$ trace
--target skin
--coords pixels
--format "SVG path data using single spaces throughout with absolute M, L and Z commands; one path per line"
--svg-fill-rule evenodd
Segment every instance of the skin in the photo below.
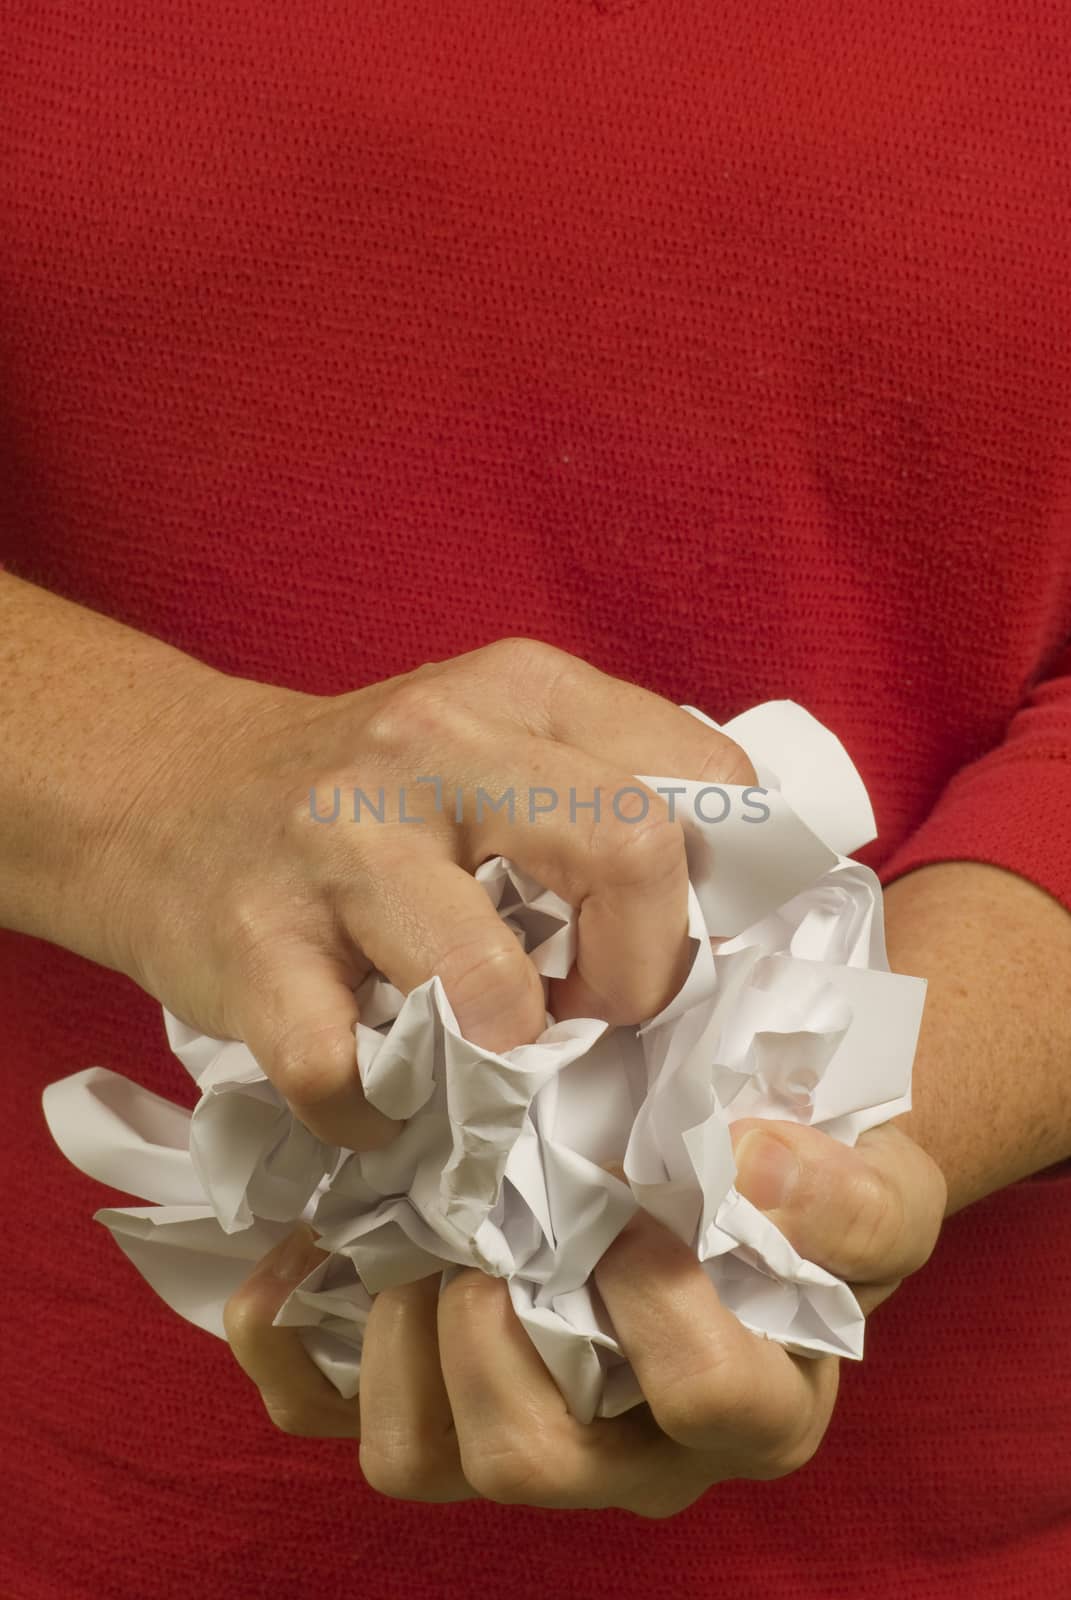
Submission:
M 641 1214 L 606 1252 L 595 1276 L 648 1403 L 623 1417 L 582 1427 L 572 1420 L 511 1310 L 505 1286 L 476 1273 L 461 1274 L 439 1295 L 437 1278 L 381 1293 L 367 1327 L 359 1401 L 346 1403 L 310 1363 L 294 1330 L 270 1326 L 276 1309 L 320 1256 L 309 1229 L 299 1229 L 255 1272 L 229 1303 L 226 1322 L 233 1347 L 276 1425 L 287 1432 L 360 1438 L 361 1469 L 373 1487 L 391 1496 L 432 1501 L 472 1498 L 548 1506 L 617 1506 L 648 1518 L 670 1517 L 726 1477 L 776 1478 L 809 1461 L 827 1428 L 836 1395 L 838 1361 L 798 1359 L 746 1332 L 724 1308 L 688 1251 L 654 1220 Z M 926 975 L 930 987 L 915 1062 L 913 1112 L 864 1135 L 852 1151 L 793 1123 L 740 1121 L 732 1129 L 741 1191 L 763 1209 L 803 1255 L 849 1281 L 868 1316 L 929 1258 L 942 1218 L 986 1194 L 1071 1156 L 1071 1026 L 1066 998 L 1071 977 L 1071 916 L 1043 890 L 999 868 L 958 862 L 922 867 L 889 887 L 885 897 L 887 939 L 892 969 Z M 765 1136 L 794 1156 L 799 1173 L 787 1194 Z
M 578 953 L 573 972 L 551 990 L 554 1015 L 637 1023 L 663 1009 L 687 975 L 687 869 L 683 829 L 652 790 L 611 803 L 644 769 L 733 784 L 754 784 L 755 772 L 736 743 L 659 697 L 533 640 L 507 640 L 340 697 L 318 697 L 220 675 L 159 643 L 0 574 L 0 639 L 6 640 L 1 714 L 12 761 L 0 775 L 0 923 L 55 941 L 129 975 L 183 1020 L 209 1035 L 243 1039 L 299 1117 L 328 1142 L 364 1150 L 392 1139 L 399 1129 L 364 1102 L 354 1060 L 355 986 L 373 965 L 404 993 L 438 972 L 465 1035 L 497 1051 L 534 1040 L 546 1026 L 541 979 L 471 874 L 481 862 L 503 853 L 578 909 Z M 309 796 L 329 815 L 334 789 L 385 795 L 386 821 L 354 824 L 351 797 L 336 826 L 314 821 Z M 526 796 L 532 788 L 553 788 L 563 803 L 528 824 Z M 517 816 L 475 805 L 478 786 L 494 798 L 515 789 Z M 448 803 L 436 812 L 434 789 L 415 781 L 421 774 L 441 777 Z M 571 788 L 580 803 L 601 795 L 600 811 L 567 808 Z M 458 788 L 465 801 L 458 824 L 451 797 Z
M 579 909 L 578 961 L 550 997 L 553 1014 L 637 1023 L 663 1007 L 684 978 L 687 874 L 681 831 L 655 797 L 643 822 L 540 817 L 530 826 L 455 821 L 409 791 L 423 826 L 322 827 L 309 818 L 309 788 L 394 792 L 429 772 L 470 793 L 542 784 L 612 795 L 644 770 L 747 785 L 755 776 L 739 748 L 661 699 L 537 642 L 512 639 L 351 694 L 322 698 L 224 676 L 132 630 L 0 573 L 0 711 L 7 760 L 0 771 L 0 924 L 46 938 L 123 972 L 202 1032 L 243 1039 L 299 1117 L 332 1142 L 366 1150 L 389 1141 L 399 1129 L 364 1102 L 353 1056 L 354 986 L 373 964 L 406 992 L 438 970 L 464 1033 L 498 1051 L 535 1038 L 543 1026 L 540 981 L 470 876 L 480 861 L 504 852 Z M 724 1477 L 777 1478 L 810 1460 L 827 1426 L 836 1394 L 837 1362 L 796 1358 L 741 1328 L 680 1242 L 641 1214 L 608 1249 L 595 1275 L 647 1401 L 617 1420 L 577 1425 L 512 1313 L 504 1283 L 462 1272 L 440 1295 L 437 1277 L 379 1294 L 368 1325 L 359 1402 L 344 1402 L 305 1356 L 296 1331 L 270 1325 L 281 1302 L 319 1257 L 308 1229 L 299 1229 L 256 1269 L 227 1307 L 228 1339 L 276 1424 L 290 1433 L 360 1438 L 361 1470 L 377 1490 L 410 1499 L 622 1507 L 649 1518 L 672 1515 Z M 850 1281 L 868 1313 L 929 1258 L 944 1214 L 1071 1154 L 1071 1023 L 1064 999 L 1071 970 L 1071 916 L 1042 890 L 1010 873 L 975 863 L 944 863 L 912 872 L 885 895 L 891 966 L 929 979 L 911 1115 L 863 1136 L 854 1152 L 794 1124 L 738 1122 L 733 1129 L 742 1189 L 809 1258 Z M 796 1187 L 780 1192 L 776 1152 L 795 1157 Z
M 273 1328 L 270 1320 L 290 1290 L 320 1257 L 308 1229 L 298 1231 L 270 1256 L 227 1305 L 226 1329 L 240 1364 L 258 1386 L 271 1419 L 285 1432 L 360 1438 L 360 1466 L 370 1485 L 389 1496 L 434 1502 L 474 1498 L 555 1508 L 622 1508 L 648 1518 L 671 1517 L 724 1478 L 779 1478 L 806 1464 L 820 1444 L 835 1404 L 839 1364 L 834 1358 L 802 1359 L 752 1334 L 722 1305 L 690 1249 L 641 1211 L 610 1246 L 596 1270 L 597 1284 L 647 1402 L 616 1419 L 576 1423 L 517 1319 L 505 1284 L 476 1271 L 462 1272 L 440 1293 L 438 1276 L 378 1294 L 366 1329 L 359 1400 L 345 1402 L 306 1357 L 295 1329 Z M 865 1311 L 877 1305 L 930 1254 L 941 1220 L 946 1190 L 937 1165 L 901 1131 L 888 1125 L 863 1136 L 853 1153 L 811 1129 L 792 1128 L 794 1148 L 803 1158 L 807 1196 L 769 1213 L 798 1247 L 853 1281 Z M 756 1124 L 740 1122 L 733 1130 L 738 1151 Z

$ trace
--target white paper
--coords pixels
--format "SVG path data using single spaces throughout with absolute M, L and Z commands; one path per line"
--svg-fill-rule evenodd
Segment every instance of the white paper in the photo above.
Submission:
M 749 821 L 744 789 L 722 785 L 729 815 L 708 784 L 645 775 L 639 780 L 674 797 L 688 846 L 691 970 L 681 990 L 660 1014 L 636 1029 L 550 1017 L 538 1041 L 497 1055 L 464 1039 L 438 976 L 404 997 L 377 973 L 360 985 L 355 1057 L 368 1101 L 405 1126 L 388 1148 L 361 1155 L 326 1146 L 293 1117 L 243 1044 L 205 1038 L 164 1012 L 169 1041 L 202 1093 L 192 1115 L 104 1068 L 92 1067 L 47 1087 L 43 1106 L 53 1138 L 71 1161 L 89 1175 L 154 1203 L 96 1213 L 155 1291 L 181 1315 L 222 1337 L 222 1306 L 257 1260 L 303 1218 L 331 1253 L 287 1298 L 276 1321 L 299 1329 L 311 1357 L 345 1396 L 357 1393 L 362 1338 L 372 1296 L 385 1287 L 469 1266 L 506 1279 L 515 1310 L 578 1419 L 615 1415 L 643 1399 L 593 1282 L 593 1267 L 639 1205 L 694 1249 L 721 1298 L 748 1327 L 804 1355 L 862 1356 L 864 1320 L 851 1289 L 798 1254 L 768 1219 L 737 1192 L 729 1125 L 744 1115 L 808 1123 L 851 1145 L 864 1130 L 905 1111 L 926 983 L 887 970 L 879 881 L 870 870 L 844 857 L 874 836 L 874 818 L 860 777 L 837 738 L 792 701 L 759 705 L 724 726 L 754 762 L 768 816 Z M 575 954 L 576 916 L 565 902 L 499 856 L 475 874 L 545 980 L 567 975 Z M 610 1161 L 624 1164 L 625 1183 L 603 1170 Z

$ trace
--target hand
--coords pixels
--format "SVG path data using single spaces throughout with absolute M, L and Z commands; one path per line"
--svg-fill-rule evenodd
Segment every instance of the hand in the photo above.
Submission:
M 271 1282 L 260 1268 L 227 1305 L 227 1330 L 235 1355 L 259 1387 L 272 1419 L 291 1433 L 360 1437 L 361 1470 L 372 1487 L 397 1498 L 444 1502 L 480 1496 L 502 1503 L 552 1507 L 623 1508 L 652 1519 L 671 1516 L 694 1502 L 709 1486 L 729 1478 L 773 1479 L 796 1470 L 813 1456 L 828 1426 L 836 1395 L 839 1361 L 798 1357 L 746 1330 L 722 1304 L 691 1251 L 647 1214 L 640 1211 L 615 1240 L 596 1270 L 596 1281 L 647 1402 L 616 1419 L 576 1423 L 511 1307 L 506 1284 L 469 1269 L 440 1292 L 438 1276 L 377 1295 L 366 1331 L 359 1402 L 344 1402 L 306 1356 L 295 1330 L 270 1326 L 277 1307 L 317 1259 L 308 1230 L 296 1237 L 291 1283 Z M 849 1281 L 868 1313 L 929 1258 L 943 1217 L 947 1190 L 940 1170 L 925 1152 L 891 1123 L 864 1134 L 853 1151 L 807 1127 L 748 1119 L 733 1126 L 739 1189 L 770 1216 L 801 1254 Z
M 373 966 L 405 994 L 437 972 L 465 1035 L 497 1052 L 535 1040 L 546 1025 L 542 980 L 472 874 L 483 861 L 503 853 L 578 910 L 578 954 L 572 974 L 554 985 L 552 1014 L 635 1024 L 662 1010 L 687 976 L 687 868 L 682 827 L 654 791 L 637 791 L 637 771 L 749 786 L 755 771 L 736 743 L 654 694 L 608 676 L 558 649 L 526 640 L 506 640 L 353 693 L 325 699 L 222 677 L 213 695 L 197 676 L 197 703 L 188 707 L 189 740 L 131 780 L 132 801 L 109 842 L 127 972 L 185 1022 L 212 1036 L 243 1039 L 300 1120 L 329 1143 L 365 1150 L 390 1140 L 401 1128 L 365 1103 L 356 1064 L 354 988 Z M 382 789 L 386 820 L 352 821 L 355 788 L 377 806 Z M 529 789 L 555 791 L 557 809 L 529 816 Z M 478 786 L 492 802 L 514 790 L 517 809 L 475 811 Z M 336 788 L 341 798 L 337 822 L 317 823 L 309 803 L 330 817 Z M 570 789 L 582 803 L 600 794 L 601 814 L 569 806 Z M 443 783 L 441 810 L 433 786 L 416 781 L 430 775 Z M 455 789 L 462 794 L 462 820 L 456 821 Z

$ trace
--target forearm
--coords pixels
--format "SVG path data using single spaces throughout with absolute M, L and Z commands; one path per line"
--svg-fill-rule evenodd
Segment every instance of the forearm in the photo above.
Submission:
M 1071 1155 L 1071 916 L 1062 905 L 1029 881 L 998 868 L 970 862 L 948 862 L 921 868 L 888 886 L 885 898 L 888 953 L 893 970 L 926 977 L 928 988 L 915 1066 L 913 1111 L 896 1121 L 937 1160 L 949 1185 L 948 1213 Z
M 135 814 L 148 812 L 165 787 L 179 788 L 205 725 L 252 685 L 220 674 L 159 641 L 0 572 L 0 924 L 62 944 L 96 961 L 129 970 L 112 907 L 122 893 L 124 848 Z M 898 1122 L 939 1162 L 949 1184 L 949 1211 L 1071 1155 L 1071 915 L 1032 883 L 994 868 L 971 863 L 945 863 L 917 870 L 891 885 L 886 894 L 887 937 L 891 967 L 929 979 L 915 1072 L 914 1110 Z
M 210 686 L 229 681 L 172 647 L 7 574 L 0 573 L 0 733 L 4 757 L 0 767 L 0 925 L 49 939 L 109 966 L 124 966 L 108 913 L 115 883 L 113 846 L 152 778 L 156 778 L 189 737 L 187 708 Z

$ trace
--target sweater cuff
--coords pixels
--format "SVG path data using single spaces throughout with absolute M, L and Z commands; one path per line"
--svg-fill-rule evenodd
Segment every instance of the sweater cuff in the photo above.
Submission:
M 973 861 L 997 866 L 1034 882 L 1071 912 L 1071 747 L 1016 759 L 984 760 L 961 771 L 947 786 L 926 821 L 876 870 L 884 886 L 920 866 L 949 861 Z

